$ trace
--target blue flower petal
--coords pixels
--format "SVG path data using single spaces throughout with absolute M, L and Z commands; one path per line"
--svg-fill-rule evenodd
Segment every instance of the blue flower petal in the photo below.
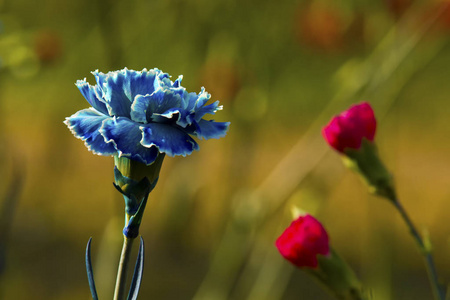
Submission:
M 179 94 L 178 90 L 160 88 L 150 95 L 144 95 L 146 96 L 138 95 L 136 98 L 131 108 L 131 116 L 132 120 L 142 123 L 146 123 L 150 121 L 155 121 L 152 116 L 154 114 L 160 115 L 173 108 L 177 108 L 181 106 L 182 100 Z
M 177 108 L 181 107 L 182 103 L 182 99 L 180 95 L 180 90 L 176 89 L 159 89 L 152 94 L 148 96 L 150 101 L 149 100 L 149 105 L 147 111 L 147 116 L 152 116 L 150 115 L 154 113 L 161 114 L 172 108 Z
M 158 123 L 172 123 L 177 122 L 178 119 L 179 121 L 180 115 L 180 109 L 178 108 L 171 108 L 161 114 L 155 113 L 152 114 L 151 119 L 153 122 Z
M 165 153 L 170 156 L 182 155 L 185 156 L 191 154 L 193 150 L 198 150 L 199 148 L 198 144 L 185 132 L 173 126 L 168 125 L 164 124 L 154 123 L 150 123 L 140 127 L 143 133 L 143 137 L 141 143 L 143 145 L 146 147 L 150 147 L 157 146 L 160 152 Z
M 207 139 L 216 138 L 220 138 L 225 136 L 228 130 L 230 123 L 231 122 L 217 122 L 210 120 L 203 120 L 203 119 L 197 122 L 194 122 L 195 128 L 192 134 L 193 134 L 200 138 Z
M 65 123 L 76 137 L 84 141 L 88 149 L 96 154 L 108 156 L 109 155 L 113 155 L 118 152 L 112 143 L 107 143 L 99 131 L 104 121 L 111 120 L 112 118 L 99 112 L 93 108 L 87 108 L 79 111 L 70 117 L 66 118 Z
M 183 128 L 185 128 L 192 124 L 193 120 L 192 113 L 190 113 L 184 110 L 181 111 L 177 121 L 176 120 L 176 124 Z
M 183 77 L 181 74 L 175 81 L 173 84 L 173 88 L 174 87 L 176 88 L 181 87 L 181 82 Z
M 96 71 L 92 72 L 95 77 L 99 87 L 102 91 L 102 97 L 107 105 L 108 111 L 111 116 L 119 116 L 130 117 L 130 113 L 131 101 L 130 97 L 129 84 L 128 85 L 128 90 L 123 87 L 127 84 L 123 69 L 122 71 L 110 72 L 106 74 Z
M 187 111 L 193 112 L 194 110 L 194 108 L 198 98 L 198 94 L 194 92 L 190 92 L 192 93 L 185 93 L 184 97 L 183 98 L 183 109 L 185 109 Z
M 185 92 L 183 96 L 182 110 L 180 111 L 180 115 L 177 121 L 177 125 L 181 126 L 181 127 L 185 128 L 190 125 L 195 121 L 195 117 L 198 104 L 204 104 L 209 98 L 209 94 L 205 93 L 199 95 L 193 92 L 189 93 Z M 202 92 L 204 92 L 204 88 L 202 88 Z
M 194 111 L 201 107 L 205 105 L 211 97 L 211 95 L 210 94 L 206 92 L 204 86 L 203 88 L 202 86 L 201 91 L 198 95 L 198 97 L 195 103 Z
M 213 114 L 218 110 L 223 108 L 217 104 L 220 103 L 217 101 L 207 106 L 204 106 L 209 99 L 210 99 L 211 95 L 205 91 L 203 86 L 199 94 L 193 93 L 185 93 L 183 99 L 183 106 L 184 110 L 180 111 L 180 116 L 176 124 L 184 128 L 190 125 L 195 121 L 199 121 L 204 115 L 208 113 Z
M 144 95 L 153 93 L 157 87 L 160 87 L 162 82 L 159 78 L 168 77 L 168 74 L 163 73 L 159 69 L 155 68 L 151 70 L 144 69 L 140 71 L 129 70 L 125 67 L 123 70 L 115 71 L 104 74 L 98 71 L 91 72 L 96 78 L 98 85 L 106 89 L 110 88 L 109 84 L 112 84 L 115 89 L 119 88 L 123 89 L 123 93 L 129 101 L 133 101 L 136 95 Z M 109 81 L 111 76 L 114 80 Z
M 148 165 L 154 162 L 158 154 L 158 149 L 154 146 L 144 147 L 140 142 L 142 138 L 142 132 L 140 129 L 138 124 L 126 118 L 120 117 L 118 118 L 112 118 L 104 122 L 100 131 L 107 141 L 112 142 L 118 150 L 119 156 L 124 156 Z
M 155 91 L 157 87 L 156 80 L 157 76 L 163 72 L 156 68 L 148 71 L 144 69 L 140 72 L 125 69 L 125 75 L 129 81 L 130 97 L 132 103 L 137 95 L 142 95 L 151 94 Z
M 170 75 L 166 73 L 161 72 L 158 76 L 160 87 L 173 87 L 174 85 L 170 79 Z
M 101 112 L 106 115 L 108 115 L 108 111 L 106 105 L 101 97 L 102 96 L 102 92 L 97 85 L 95 86 L 91 86 L 85 79 L 83 80 L 77 80 L 76 85 L 79 89 L 82 94 L 86 99 L 94 108 L 100 112 Z
M 215 114 L 216 111 L 221 110 L 222 110 L 222 106 L 219 106 L 219 101 L 217 101 L 213 103 L 202 107 L 198 109 L 195 113 L 195 118 L 194 118 L 197 122 L 201 120 L 205 114 Z
M 147 111 L 149 106 L 150 100 L 150 95 L 138 95 L 132 105 L 130 114 L 133 121 L 145 124 L 148 123 L 147 118 Z

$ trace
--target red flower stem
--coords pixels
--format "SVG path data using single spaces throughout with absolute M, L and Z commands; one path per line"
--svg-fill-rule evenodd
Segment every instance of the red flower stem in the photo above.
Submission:
M 401 203 L 396 199 L 391 199 L 393 203 L 401 215 L 406 224 L 409 229 L 411 234 L 415 240 L 421 252 L 424 257 L 428 273 L 434 296 L 435 300 L 445 300 L 445 294 L 439 283 L 435 265 L 433 259 L 430 248 L 426 246 L 422 238 L 409 217 Z
M 128 266 L 132 245 L 133 240 L 134 242 L 134 238 L 128 238 L 124 236 L 124 241 L 121 255 L 118 270 L 115 289 L 114 296 L 114 300 L 125 300 L 125 291 L 127 279 L 127 274 Z

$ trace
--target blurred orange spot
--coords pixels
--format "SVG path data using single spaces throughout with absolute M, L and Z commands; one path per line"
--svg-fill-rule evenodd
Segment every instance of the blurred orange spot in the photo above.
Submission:
M 62 42 L 60 36 L 56 33 L 50 30 L 44 29 L 37 32 L 34 39 L 34 50 L 40 61 L 48 63 L 52 62 L 57 59 L 62 55 Z
M 448 1 L 442 1 L 436 4 L 436 6 L 434 9 L 439 16 L 439 24 L 442 28 L 446 30 L 446 31 L 450 29 L 450 1 L 446 0 Z
M 389 10 L 394 16 L 398 20 L 411 5 L 413 1 L 411 0 L 385 0 L 386 5 Z
M 344 32 L 343 20 L 336 10 L 329 7 L 313 5 L 306 8 L 302 7 L 298 9 L 294 24 L 297 37 L 301 42 L 305 43 L 309 46 L 322 50 L 330 51 L 331 52 L 342 47 L 343 43 L 343 30 Z
M 443 0 L 429 5 L 424 9 L 422 14 L 418 19 L 418 26 L 421 26 L 423 24 L 431 23 L 432 26 L 430 30 L 431 37 L 434 37 L 435 35 L 448 34 L 450 29 L 450 0 Z

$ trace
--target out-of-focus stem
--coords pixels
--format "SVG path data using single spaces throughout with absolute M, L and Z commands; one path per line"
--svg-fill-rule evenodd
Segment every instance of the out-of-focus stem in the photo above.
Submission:
M 403 207 L 400 202 L 396 199 L 391 199 L 393 203 L 399 212 L 407 226 L 410 232 L 417 244 L 421 252 L 424 257 L 428 273 L 434 296 L 435 300 L 445 300 L 445 294 L 439 283 L 435 265 L 433 259 L 430 249 L 425 244 L 421 236 L 417 230 Z
M 127 278 L 127 274 L 129 261 L 133 240 L 135 239 L 124 237 L 124 241 L 121 255 L 118 270 L 115 289 L 114 296 L 113 300 L 121 300 L 125 299 L 125 291 Z

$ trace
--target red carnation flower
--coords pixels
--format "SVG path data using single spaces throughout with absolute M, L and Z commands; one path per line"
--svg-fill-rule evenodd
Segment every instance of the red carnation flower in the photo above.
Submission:
M 299 217 L 291 223 L 291 224 L 276 241 L 276 246 L 283 257 L 285 258 L 298 267 L 305 267 L 316 268 L 318 264 L 317 254 L 328 255 L 330 252 L 328 235 L 320 222 L 310 215 L 308 214 Z
M 373 110 L 368 102 L 364 102 L 352 106 L 347 110 L 336 116 L 330 121 L 328 125 L 324 127 L 322 133 L 328 144 L 339 152 L 343 153 L 345 148 L 358 149 L 361 147 L 362 139 L 365 138 L 370 141 L 374 140 L 376 129 L 376 121 Z

